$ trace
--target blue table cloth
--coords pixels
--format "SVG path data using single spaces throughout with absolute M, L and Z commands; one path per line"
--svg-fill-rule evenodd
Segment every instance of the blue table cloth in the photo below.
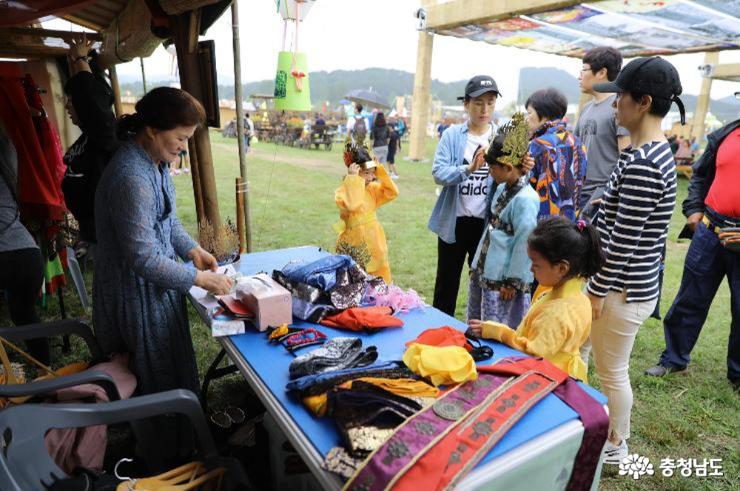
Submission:
M 318 452 L 325 456 L 331 448 L 340 445 L 340 438 L 332 419 L 328 417 L 316 418 L 305 409 L 299 398 L 285 391 L 285 387 L 289 380 L 288 366 L 294 357 L 281 346 L 268 344 L 266 334 L 255 331 L 231 337 L 232 344 L 279 401 Z M 360 336 L 364 346 L 375 345 L 380 353 L 380 360 L 400 360 L 405 350 L 405 342 L 416 338 L 423 330 L 447 325 L 464 331 L 467 325 L 431 307 L 398 315 L 406 324 L 401 328 L 391 328 L 369 334 L 344 331 L 302 322 L 294 323 L 299 327 L 317 327 L 330 338 L 337 336 Z M 508 451 L 563 424 L 578 418 L 577 414 L 555 396 L 550 394 L 527 413 L 501 440 L 478 465 L 478 467 Z M 242 255 L 239 267 L 241 273 L 247 275 L 263 272 L 271 274 L 274 269 L 280 269 L 291 260 L 311 261 L 329 253 L 319 248 L 306 246 Z M 483 341 L 494 348 L 494 357 L 479 364 L 489 364 L 501 358 L 523 354 L 500 343 Z M 606 404 L 606 396 L 586 385 L 582 384 L 587 393 L 602 404 Z M 311 346 L 298 351 L 299 354 L 309 351 Z

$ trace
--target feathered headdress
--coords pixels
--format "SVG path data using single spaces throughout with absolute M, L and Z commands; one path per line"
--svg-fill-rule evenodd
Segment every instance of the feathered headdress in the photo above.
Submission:
M 485 158 L 486 162 L 490 165 L 496 162 L 502 162 L 516 167 L 521 165 L 522 161 L 528 150 L 529 143 L 528 128 L 525 115 L 521 112 L 517 112 L 512 116 L 511 120 L 500 127 L 490 144 L 486 153 Z
M 352 163 L 356 163 L 364 169 L 376 167 L 375 163 L 370 154 L 370 152 L 366 146 L 357 144 L 349 135 L 345 141 L 344 151 L 343 156 L 345 165 L 349 167 Z

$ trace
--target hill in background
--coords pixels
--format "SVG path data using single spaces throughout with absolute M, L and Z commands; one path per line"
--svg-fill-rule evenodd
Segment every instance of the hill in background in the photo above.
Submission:
M 335 106 L 350 90 L 370 87 L 388 97 L 389 101 L 393 101 L 396 96 L 409 95 L 413 92 L 413 73 L 403 71 L 378 68 L 370 68 L 361 70 L 346 70 L 310 72 L 311 96 L 313 101 L 328 101 Z M 517 103 L 523 104 L 532 92 L 547 87 L 556 87 L 563 91 L 570 103 L 578 103 L 580 92 L 577 79 L 573 74 L 557 68 L 545 67 L 527 67 L 520 70 Z M 434 98 L 441 100 L 444 105 L 460 105 L 456 98 L 464 92 L 466 80 L 445 83 L 438 80 L 432 80 L 431 91 Z M 731 96 L 711 101 L 710 110 L 720 121 L 729 121 L 736 118 L 740 110 L 740 103 Z M 273 79 L 244 84 L 244 93 L 247 100 L 250 94 L 272 94 L 274 85 Z M 140 82 L 128 82 L 121 85 L 122 91 L 127 91 L 136 96 L 142 96 L 142 87 Z M 219 85 L 219 99 L 234 99 L 234 84 Z M 694 111 L 697 96 L 685 94 L 681 96 L 688 112 Z M 150 86 L 168 85 L 170 81 L 156 81 Z

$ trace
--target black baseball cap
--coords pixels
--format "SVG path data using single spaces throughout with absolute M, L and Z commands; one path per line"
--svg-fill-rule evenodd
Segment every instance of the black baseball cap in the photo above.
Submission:
M 648 57 L 636 58 L 623 67 L 616 79 L 612 82 L 596 84 L 592 87 L 596 92 L 607 93 L 613 93 L 632 92 L 650 95 L 657 98 L 669 99 L 677 104 L 681 117 L 681 123 L 685 125 L 685 111 L 683 103 L 678 97 L 682 92 L 682 88 L 679 75 L 675 67 L 663 58 L 657 57 Z
M 491 92 L 495 93 L 497 96 L 501 96 L 496 83 L 492 77 L 484 75 L 479 75 L 470 79 L 465 88 L 465 95 L 457 98 L 459 100 L 464 100 L 467 98 L 473 98 L 478 97 L 486 93 Z

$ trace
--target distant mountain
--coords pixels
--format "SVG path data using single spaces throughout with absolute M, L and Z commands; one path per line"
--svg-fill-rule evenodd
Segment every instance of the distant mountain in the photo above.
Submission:
M 580 91 L 578 79 L 569 73 L 561 69 L 545 67 L 525 67 L 520 70 L 519 79 L 519 89 L 517 99 L 518 104 L 524 104 L 529 96 L 534 92 L 538 90 L 550 87 L 555 87 L 562 91 L 565 95 L 570 103 L 578 103 L 580 96 Z
M 359 70 L 318 71 L 310 73 L 311 89 L 311 97 L 313 101 L 328 101 L 335 105 L 350 90 L 370 87 L 386 96 L 391 104 L 396 96 L 412 94 L 414 74 L 406 71 L 376 68 Z M 556 87 L 563 91 L 570 103 L 578 103 L 580 92 L 577 78 L 570 73 L 557 68 L 543 67 L 527 67 L 520 70 L 517 102 L 522 105 L 533 91 L 548 87 Z M 441 100 L 444 105 L 455 105 L 460 103 L 455 98 L 464 92 L 466 80 L 445 83 L 438 80 L 432 80 L 431 91 L 434 98 Z M 737 118 L 740 113 L 740 101 L 731 96 L 717 100 L 712 100 L 710 107 L 711 112 L 722 121 L 729 121 Z M 243 90 L 246 99 L 253 94 L 272 94 L 274 89 L 274 80 L 264 80 L 245 84 Z M 122 92 L 137 96 L 142 96 L 142 86 L 140 82 L 128 82 L 121 85 Z M 219 84 L 219 99 L 234 99 L 234 83 Z M 689 112 L 693 111 L 696 104 L 696 95 L 683 95 L 682 98 Z M 161 85 L 169 85 L 169 81 L 149 82 L 150 87 Z M 233 79 L 225 75 L 219 75 L 220 79 L 231 83 Z

